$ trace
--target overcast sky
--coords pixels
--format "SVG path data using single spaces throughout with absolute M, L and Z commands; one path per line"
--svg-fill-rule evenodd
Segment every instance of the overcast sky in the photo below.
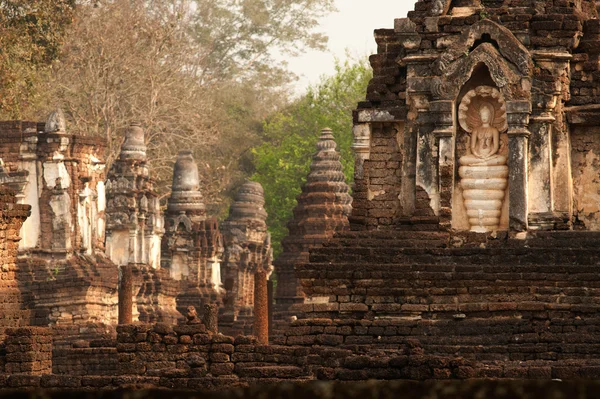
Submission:
M 376 46 L 373 35 L 373 30 L 381 28 L 393 28 L 395 18 L 406 17 L 407 12 L 413 9 L 416 0 L 335 0 L 339 11 L 323 19 L 321 30 L 329 36 L 329 52 L 323 52 L 313 51 L 295 59 L 288 59 L 289 66 L 292 71 L 301 77 L 296 87 L 298 92 L 303 92 L 309 83 L 315 84 L 323 73 L 327 75 L 334 73 L 334 56 L 344 60 L 346 49 L 354 56 L 367 56 L 375 52 Z

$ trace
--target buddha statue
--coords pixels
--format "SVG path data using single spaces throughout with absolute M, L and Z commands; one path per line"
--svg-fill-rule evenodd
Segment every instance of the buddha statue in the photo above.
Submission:
M 433 5 L 431 11 L 432 15 L 436 16 L 440 16 L 444 13 L 445 9 L 445 5 L 446 1 L 440 0 L 434 0 Z
M 503 147 L 499 134 L 507 129 L 505 105 L 500 93 L 497 89 L 486 86 L 480 86 L 465 95 L 459 107 L 459 121 L 462 127 L 466 132 L 471 134 L 467 148 L 467 153 L 459 159 L 459 175 L 461 179 L 460 183 L 463 190 L 463 196 L 471 231 L 480 232 L 494 231 L 499 228 L 502 207 L 508 182 L 508 174 L 507 157 L 501 154 Z

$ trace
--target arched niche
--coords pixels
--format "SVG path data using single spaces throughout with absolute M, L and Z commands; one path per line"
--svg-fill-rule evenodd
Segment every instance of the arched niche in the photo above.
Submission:
M 442 209 L 448 208 L 445 214 L 451 214 L 448 221 L 454 228 L 458 216 L 454 212 L 460 212 L 459 200 L 455 197 L 461 193 L 456 191 L 457 173 L 460 156 L 460 129 L 456 112 L 465 93 L 480 84 L 496 88 L 505 100 L 508 125 L 509 175 L 510 186 L 508 197 L 510 201 L 505 201 L 503 207 L 509 206 L 508 215 L 510 229 L 519 231 L 527 229 L 527 193 L 529 117 L 531 113 L 531 86 L 533 66 L 531 55 L 509 30 L 489 20 L 483 20 L 470 27 L 452 47 L 442 54 L 434 64 L 437 77 L 432 80 L 432 95 L 436 125 L 434 133 L 438 139 L 438 176 L 440 192 L 452 191 L 452 198 L 447 200 L 443 195 L 440 204 Z M 453 178 L 448 180 L 447 171 L 455 171 Z M 502 228 L 506 223 L 506 212 L 504 210 Z
M 461 88 L 455 102 L 456 127 L 455 150 L 455 163 L 452 211 L 452 228 L 456 230 L 482 232 L 505 230 L 509 229 L 508 151 L 508 141 L 506 111 L 506 103 L 504 98 L 485 63 L 481 62 L 474 67 L 471 75 Z M 489 108 L 491 106 L 493 115 L 489 128 L 482 128 L 479 122 L 470 127 L 468 120 L 462 119 L 467 115 L 472 115 L 471 119 L 475 120 L 480 108 Z M 493 145 L 487 142 L 493 135 L 492 130 L 497 130 L 498 149 L 489 154 L 477 154 L 479 150 L 472 150 L 471 144 L 476 140 L 475 135 L 487 137 L 487 139 L 475 141 L 488 149 Z

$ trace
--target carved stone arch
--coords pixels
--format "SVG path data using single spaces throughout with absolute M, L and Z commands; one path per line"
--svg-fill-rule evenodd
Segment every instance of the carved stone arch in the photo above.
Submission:
M 190 232 L 192 231 L 192 223 L 188 216 L 184 214 L 185 215 L 179 215 L 175 218 L 174 218 L 172 226 L 172 231 L 176 232 L 179 228 L 180 225 L 183 225 L 185 231 Z
M 449 66 L 467 55 L 469 55 L 480 47 L 487 44 L 491 45 L 503 58 L 513 64 L 521 75 L 530 76 L 533 69 L 533 62 L 530 54 L 526 47 L 516 38 L 510 30 L 488 19 L 484 19 L 476 23 L 463 33 L 460 39 L 446 52 L 436 61 L 436 66 L 441 75 L 447 75 L 447 71 Z M 484 37 L 484 35 L 488 35 L 493 43 L 483 43 L 475 47 L 477 41 Z
M 453 83 L 445 89 L 446 99 L 455 99 L 463 86 L 471 77 L 478 65 L 483 64 L 488 68 L 492 79 L 507 100 L 529 98 L 531 95 L 522 89 L 521 80 L 524 76 L 519 73 L 515 66 L 508 62 L 503 58 L 498 50 L 491 43 L 483 43 L 467 56 L 448 66 L 446 73 L 445 80 Z

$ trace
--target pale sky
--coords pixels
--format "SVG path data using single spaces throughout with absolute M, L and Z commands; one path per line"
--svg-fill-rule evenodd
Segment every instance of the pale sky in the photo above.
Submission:
M 342 60 L 346 58 L 346 49 L 354 56 L 367 57 L 376 51 L 376 45 L 373 34 L 374 29 L 385 28 L 393 28 L 395 18 L 406 17 L 408 11 L 413 10 L 416 0 L 336 0 L 336 5 L 339 11 L 323 19 L 321 31 L 329 36 L 329 52 L 312 51 L 294 59 L 288 59 L 289 68 L 301 78 L 296 86 L 296 90 L 301 93 L 310 84 L 318 83 L 320 75 L 331 75 L 334 71 L 334 60 L 336 56 Z

